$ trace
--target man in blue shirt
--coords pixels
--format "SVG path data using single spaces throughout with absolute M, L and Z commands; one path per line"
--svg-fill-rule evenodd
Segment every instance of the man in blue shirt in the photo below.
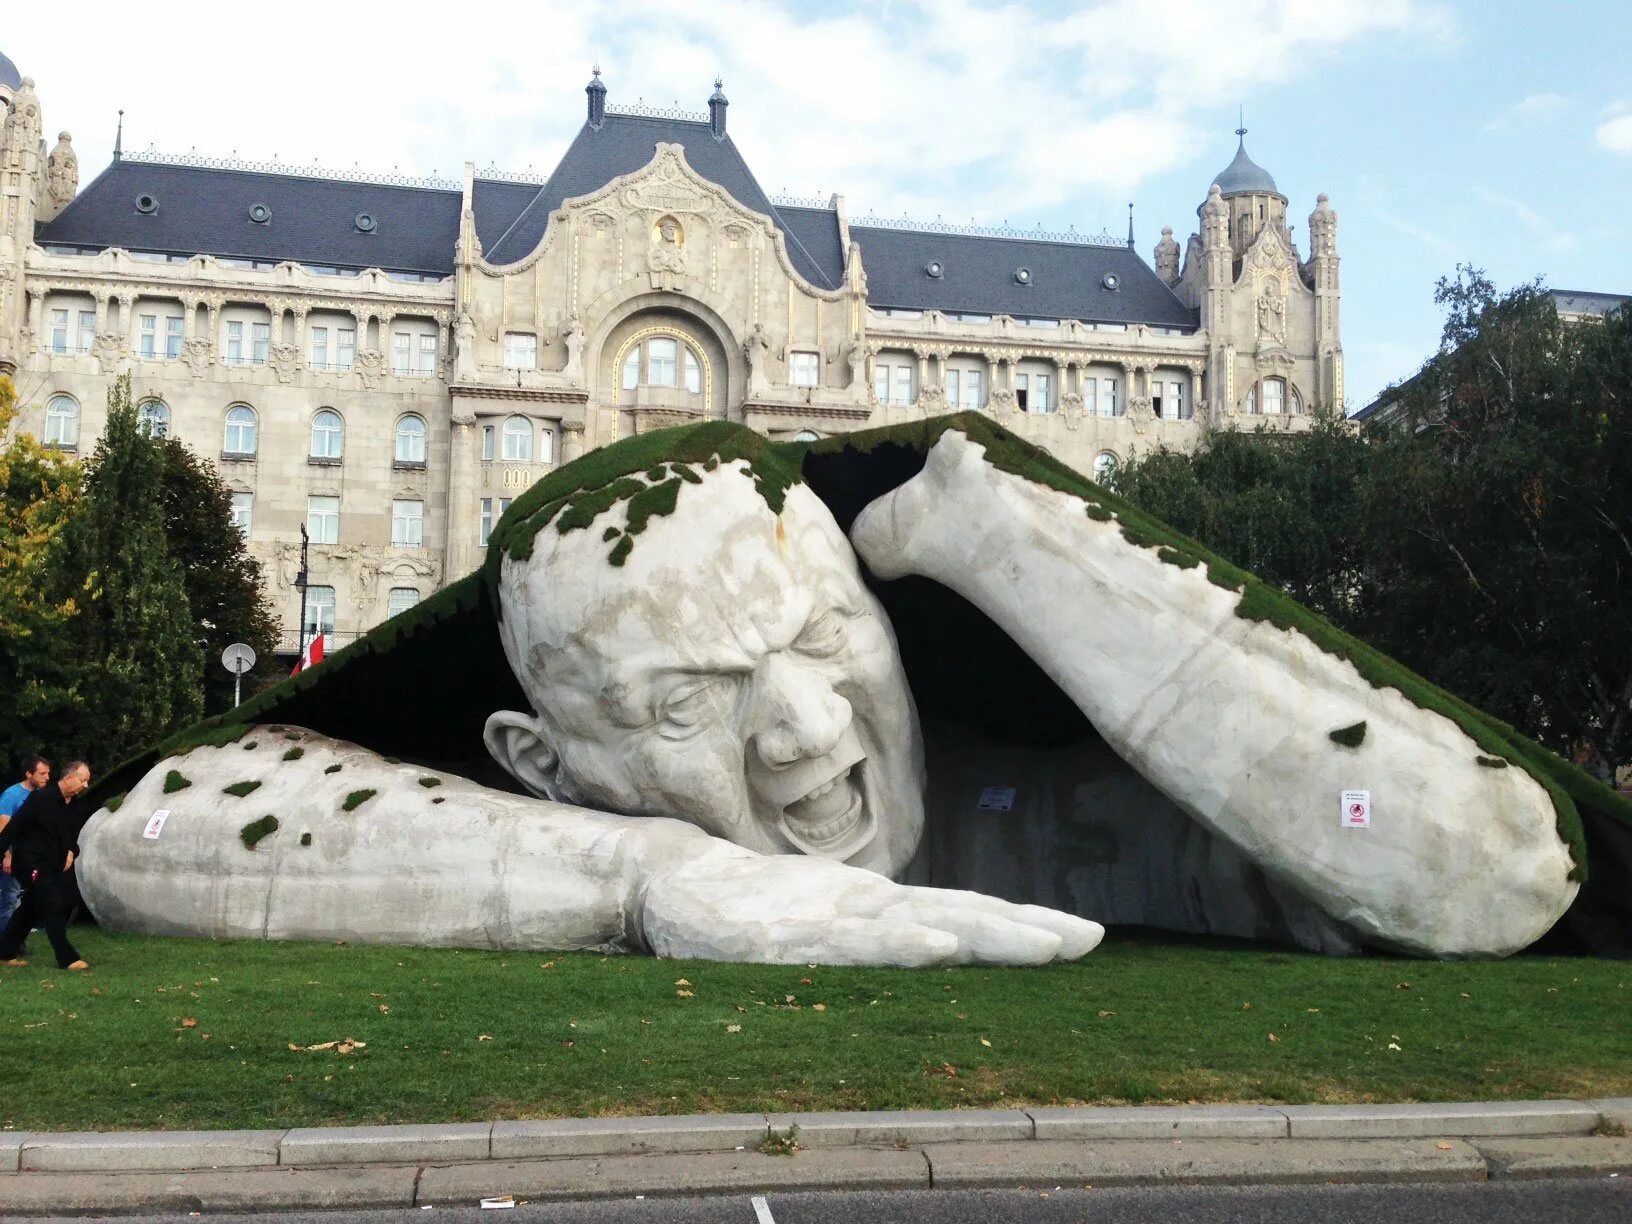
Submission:
M 50 778 L 51 766 L 43 757 L 35 756 L 24 759 L 21 781 L 0 792 L 0 832 L 4 829 L 32 792 L 46 785 Z M 21 897 L 20 885 L 11 873 L 11 855 L 8 851 L 0 861 L 0 930 L 4 927 L 20 903 Z

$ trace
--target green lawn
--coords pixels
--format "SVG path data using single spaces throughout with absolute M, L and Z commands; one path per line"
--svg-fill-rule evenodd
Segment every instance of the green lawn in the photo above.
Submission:
M 1035 1103 L 1201 1101 L 1379 1101 L 1632 1095 L 1632 963 L 1526 957 L 1497 963 L 1434 963 L 1378 958 L 1332 959 L 1249 946 L 1116 937 L 1081 963 L 1038 970 L 888 970 L 747 966 L 575 954 L 505 954 L 347 946 L 169 940 L 76 931 L 93 972 L 74 976 L 50 968 L 48 954 L 28 968 L 0 970 L 0 1123 L 10 1129 L 238 1127 L 750 1110 L 939 1107 Z M 367 1043 L 355 1051 L 290 1050 L 346 1038 Z

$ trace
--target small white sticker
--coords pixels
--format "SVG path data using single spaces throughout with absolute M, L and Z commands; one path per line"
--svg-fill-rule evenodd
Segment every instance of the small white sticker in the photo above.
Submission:
M 1345 828 L 1366 829 L 1371 828 L 1371 794 L 1369 790 L 1345 790 L 1340 795 L 1341 826 Z
M 170 813 L 170 809 L 160 809 L 153 812 L 144 829 L 142 836 L 146 839 L 155 840 L 159 838 Z
M 979 810 L 996 811 L 1012 811 L 1017 787 L 983 787 L 977 806 Z

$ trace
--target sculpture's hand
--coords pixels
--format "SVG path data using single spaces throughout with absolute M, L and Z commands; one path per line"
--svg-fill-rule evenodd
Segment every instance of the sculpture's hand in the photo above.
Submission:
M 1038 906 L 1018 905 L 970 892 L 899 885 L 871 872 L 805 856 L 760 856 L 731 847 L 656 869 L 634 914 L 642 940 L 656 955 L 744 962 L 891 965 L 905 967 L 939 964 L 1029 965 L 1080 958 L 1099 944 L 1105 931 L 1098 924 Z

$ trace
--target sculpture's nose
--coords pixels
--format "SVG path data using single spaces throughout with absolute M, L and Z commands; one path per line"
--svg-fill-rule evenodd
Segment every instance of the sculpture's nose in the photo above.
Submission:
M 821 674 L 778 652 L 764 659 L 755 676 L 753 698 L 754 721 L 751 732 L 753 750 L 763 764 L 774 771 L 785 768 L 799 761 L 826 756 L 834 750 L 852 720 L 851 706 Z

